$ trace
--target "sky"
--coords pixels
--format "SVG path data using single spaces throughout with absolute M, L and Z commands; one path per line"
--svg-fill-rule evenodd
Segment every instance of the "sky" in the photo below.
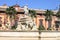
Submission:
M 8 4 L 6 5 L 11 6 L 17 4 L 21 6 L 19 7 L 23 7 L 24 5 L 28 5 L 28 8 L 37 9 L 50 9 L 54 10 L 58 9 L 59 3 L 60 5 L 60 0 L 0 0 L 0 6 L 4 5 L 2 4 Z

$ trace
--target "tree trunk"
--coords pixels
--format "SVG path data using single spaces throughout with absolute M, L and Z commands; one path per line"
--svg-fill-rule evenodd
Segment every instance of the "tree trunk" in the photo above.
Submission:
M 9 24 L 8 28 L 10 29 L 11 28 L 11 24 L 10 17 L 8 14 L 8 26 Z

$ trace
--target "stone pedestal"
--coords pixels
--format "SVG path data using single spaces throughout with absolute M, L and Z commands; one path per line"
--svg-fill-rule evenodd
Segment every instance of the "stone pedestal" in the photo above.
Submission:
M 19 18 L 19 20 L 17 30 L 21 30 L 20 29 L 23 30 L 31 30 L 29 31 L 33 30 L 37 30 L 37 29 L 36 25 L 31 17 L 31 16 L 28 15 L 29 13 L 28 7 L 26 6 L 24 6 L 24 13 L 25 13 L 24 17 Z M 19 25 L 20 25 L 20 26 L 19 27 Z M 22 28 L 23 29 L 21 29 L 21 28 Z
M 19 19 L 17 30 L 38 30 L 37 29 L 36 25 L 30 16 L 26 15 L 24 17 L 20 18 L 20 21 Z M 33 29 L 31 29 L 31 28 L 32 28 Z

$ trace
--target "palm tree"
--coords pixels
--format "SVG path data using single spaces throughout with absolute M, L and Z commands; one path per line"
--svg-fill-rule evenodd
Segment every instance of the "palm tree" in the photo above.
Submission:
M 34 21 L 34 17 L 35 19 L 37 14 L 35 10 L 29 10 L 29 14 L 32 19 L 33 23 Z M 35 25 L 35 24 L 34 23 L 34 25 Z
M 58 19 L 59 22 L 60 20 L 60 6 L 59 4 L 59 9 L 57 13 L 56 14 L 56 15 Z M 58 30 L 60 24 L 57 22 L 56 25 L 56 30 Z
M 52 28 L 51 27 L 51 24 L 53 12 L 51 10 L 47 10 L 45 13 L 46 18 L 45 19 L 47 22 L 48 20 L 48 29 Z
M 60 7 L 58 11 L 56 14 L 56 15 L 58 18 L 59 20 L 60 18 Z
M 37 15 L 35 10 L 29 10 L 29 13 L 33 20 L 33 18 L 36 18 L 36 14 Z
M 37 14 L 35 10 L 29 10 L 29 13 L 31 17 L 33 20 L 34 23 L 34 17 L 35 19 Z
M 15 16 L 17 12 L 16 11 L 14 7 L 12 6 L 6 9 L 6 13 L 8 16 L 9 21 L 10 19 L 10 23 L 11 23 L 11 21 L 15 19 Z M 12 25 L 10 25 L 10 26 L 11 26 Z

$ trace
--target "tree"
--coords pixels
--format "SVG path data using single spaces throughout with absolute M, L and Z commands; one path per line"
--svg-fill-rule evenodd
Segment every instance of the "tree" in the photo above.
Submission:
M 37 14 L 35 10 L 29 10 L 29 14 L 32 19 L 33 23 L 32 27 L 30 27 L 32 30 L 33 26 L 36 26 L 34 19 L 35 18 L 36 20 L 36 16 Z
M 47 10 L 45 13 L 46 18 L 45 19 L 47 22 L 48 20 L 48 30 L 51 26 L 51 24 L 53 12 L 51 10 Z
M 34 10 L 29 10 L 29 13 L 32 18 L 35 18 L 36 16 L 36 11 Z
M 12 20 L 12 18 L 15 22 L 14 18 L 15 20 L 15 16 L 17 12 L 16 11 L 14 7 L 12 6 L 10 6 L 10 7 L 6 9 L 6 15 L 7 13 L 9 20 L 10 18 L 10 24 Z M 15 28 L 15 26 L 12 27 Z
M 57 13 L 56 14 L 57 17 L 60 22 L 60 20 L 60 6 L 59 4 L 59 8 Z M 58 30 L 60 23 L 59 21 L 58 23 L 57 21 L 55 25 L 56 25 L 56 30 Z
M 6 14 L 10 16 L 10 18 L 15 17 L 16 12 L 17 13 L 15 9 L 14 7 L 13 9 L 13 6 L 10 7 L 6 9 Z
M 59 20 L 60 18 L 60 7 L 58 11 L 56 14 L 56 15 L 58 18 Z

